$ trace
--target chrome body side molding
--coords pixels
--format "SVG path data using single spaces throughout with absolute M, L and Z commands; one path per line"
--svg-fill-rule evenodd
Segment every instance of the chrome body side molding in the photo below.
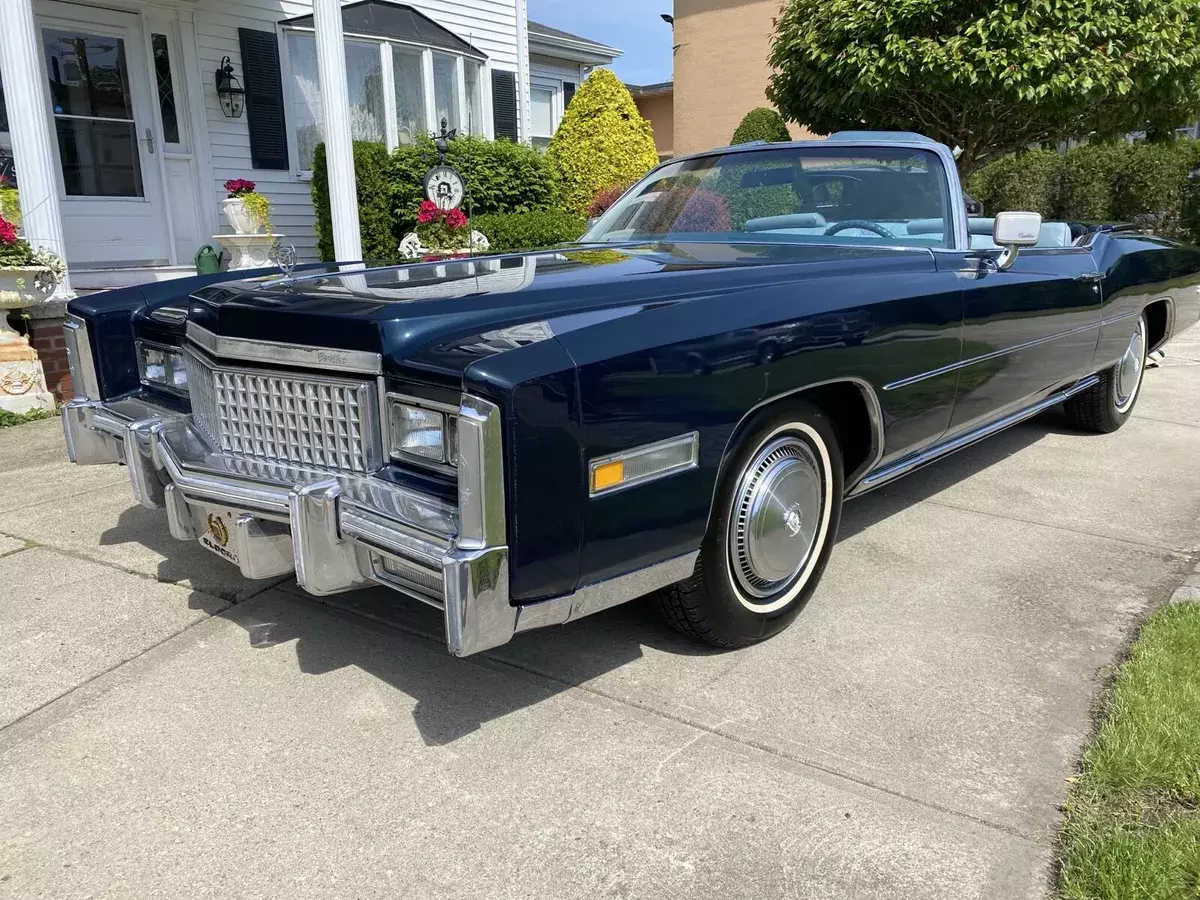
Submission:
M 857 496 L 896 479 L 942 457 L 972 444 L 1038 414 L 1099 383 L 1099 376 L 1094 374 L 1055 392 L 1038 402 L 997 419 L 983 424 L 965 433 L 957 435 L 915 454 L 903 458 L 867 475 L 847 496 Z

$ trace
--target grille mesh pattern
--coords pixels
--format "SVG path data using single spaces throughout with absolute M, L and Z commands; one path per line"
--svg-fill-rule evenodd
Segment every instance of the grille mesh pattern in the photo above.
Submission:
M 369 428 L 367 404 L 372 395 L 368 384 L 217 368 L 188 353 L 188 381 L 195 421 L 217 448 L 226 453 L 262 460 L 290 463 L 308 467 L 356 472 L 368 472 L 371 434 L 364 441 L 364 429 Z

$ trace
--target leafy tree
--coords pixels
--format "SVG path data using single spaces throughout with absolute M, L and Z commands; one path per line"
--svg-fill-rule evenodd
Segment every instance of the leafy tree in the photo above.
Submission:
M 609 69 L 595 69 L 578 89 L 547 149 L 547 159 L 558 183 L 563 208 L 581 217 L 599 191 L 614 185 L 627 185 L 637 180 L 658 162 L 651 126 L 640 114 L 627 88 Z
M 1195 117 L 1200 107 L 1200 0 L 807 0 L 789 0 L 778 19 L 769 63 L 777 70 L 766 93 L 782 114 L 819 132 L 858 127 L 917 130 L 951 146 L 962 147 L 958 168 L 965 174 L 991 159 L 1029 144 L 1097 133 L 1103 135 L 1142 129 L 1165 132 Z
M 773 142 L 790 141 L 791 137 L 784 119 L 775 110 L 765 107 L 758 107 L 748 112 L 743 118 L 733 134 L 731 144 L 738 144 L 758 140 Z

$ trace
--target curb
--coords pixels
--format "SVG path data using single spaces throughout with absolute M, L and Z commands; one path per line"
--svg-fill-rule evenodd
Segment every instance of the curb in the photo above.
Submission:
M 1185 577 L 1182 583 L 1173 593 L 1168 602 L 1173 603 L 1182 603 L 1187 602 L 1200 603 L 1200 562 L 1193 567 L 1193 573 Z

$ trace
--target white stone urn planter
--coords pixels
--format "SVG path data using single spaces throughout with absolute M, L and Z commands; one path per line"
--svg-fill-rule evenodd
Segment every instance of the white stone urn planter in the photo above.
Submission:
M 48 268 L 31 266 L 26 267 L 0 268 L 0 408 L 15 413 L 24 413 L 40 409 L 53 409 L 55 404 L 54 396 L 47 390 L 43 368 L 36 352 L 25 337 L 16 332 L 7 322 L 7 310 L 28 308 L 48 301 L 58 283 Z
M 223 200 L 221 206 L 222 212 L 230 226 L 236 234 L 257 234 L 263 229 L 263 223 L 257 222 L 248 214 L 240 197 L 231 197 Z

